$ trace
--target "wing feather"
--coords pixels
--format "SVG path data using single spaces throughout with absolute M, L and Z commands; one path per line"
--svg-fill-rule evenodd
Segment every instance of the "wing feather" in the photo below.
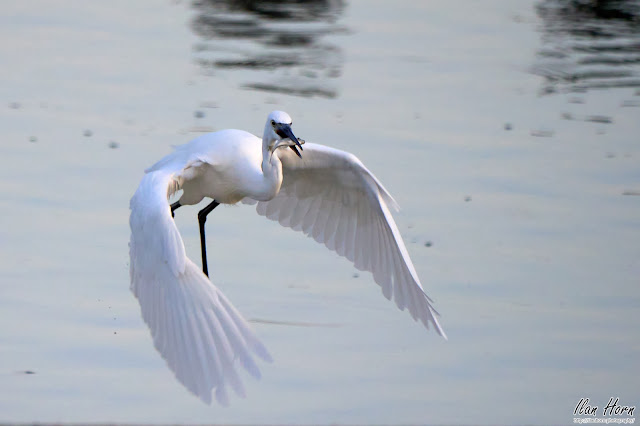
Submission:
M 280 215 L 279 222 L 282 226 L 289 227 L 291 222 L 291 220 L 293 213 L 293 209 L 295 206 L 295 198 L 287 198 L 283 200 L 280 208 L 283 212 L 287 212 L 287 214 Z
M 343 210 L 347 210 L 345 206 L 341 204 L 338 217 L 338 223 L 335 236 L 336 247 L 336 251 L 339 255 L 347 257 L 347 259 L 353 261 L 353 257 L 348 254 L 346 246 L 346 240 L 345 236 L 348 231 L 348 224 L 349 216 L 343 214 Z
M 381 287 L 384 296 L 389 300 L 392 295 L 392 283 L 385 279 L 385 275 L 384 271 L 388 270 L 389 266 L 388 258 L 388 254 L 384 247 L 386 246 L 385 239 L 385 234 L 380 220 L 378 220 L 376 232 L 377 232 L 378 242 L 377 252 L 378 258 L 376 264 L 376 269 L 374 272 L 374 279 Z
M 331 209 L 331 202 L 329 198 L 322 198 L 319 207 L 317 211 L 317 217 L 313 226 L 313 237 L 317 242 L 322 243 L 325 241 L 324 234 L 328 218 L 328 214 Z
M 347 253 L 350 253 L 355 267 L 359 270 L 364 270 L 362 262 L 362 258 L 361 254 L 363 249 L 362 242 L 359 243 L 358 239 L 362 237 L 362 233 L 357 229 L 360 221 L 360 228 L 364 227 L 363 219 L 360 214 L 359 209 L 359 204 L 355 204 L 349 209 L 347 234 L 345 236 L 345 241 L 347 248 Z
M 288 150 L 277 151 L 283 166 L 283 181 L 280 192 L 271 200 L 258 202 L 256 208 L 258 213 L 285 226 L 304 233 L 354 263 L 357 269 L 370 271 L 387 299 L 393 299 L 400 310 L 407 309 L 414 320 L 422 322 L 428 329 L 431 324 L 441 336 L 447 338 L 436 317 L 437 313 L 423 289 L 396 224 L 390 212 L 390 208 L 398 209 L 398 205 L 381 183 L 354 155 L 328 147 L 307 143 L 301 160 Z
M 387 279 L 387 273 L 384 272 L 388 271 L 393 270 L 394 267 L 393 252 L 389 250 L 383 250 L 382 252 L 384 256 L 384 268 L 382 272 L 383 276 L 384 276 L 383 283 L 388 283 L 388 294 L 385 294 L 385 297 L 389 300 L 391 300 L 394 294 L 394 288 L 393 275 L 391 279 Z M 390 237 L 383 224 L 381 233 L 382 241 L 382 247 L 391 247 Z
M 342 220 L 345 224 L 345 231 L 342 235 L 342 239 L 347 259 L 348 259 L 355 263 L 355 245 L 356 223 L 358 219 L 356 214 L 353 214 L 353 206 L 347 205 L 343 205 Z M 356 268 L 360 269 L 357 264 Z
M 406 306 L 405 301 L 404 289 L 402 285 L 402 272 L 397 264 L 401 261 L 396 250 L 391 251 L 393 269 L 394 285 L 394 299 L 398 308 L 401 310 L 404 310 Z
M 327 228 L 325 235 L 325 243 L 327 247 L 331 250 L 336 251 L 336 235 L 338 231 L 338 227 L 340 222 L 340 218 L 341 204 L 335 201 L 334 201 L 330 212 L 329 217 Z
M 130 203 L 131 213 L 130 265 L 131 289 L 140 304 L 143 319 L 148 326 L 156 348 L 180 382 L 189 390 L 205 402 L 210 403 L 213 389 L 218 402 L 225 405 L 229 402 L 227 386 L 231 387 L 237 395 L 244 396 L 245 391 L 237 371 L 238 363 L 254 377 L 261 376 L 254 360 L 254 355 L 270 362 L 271 357 L 239 313 L 193 262 L 186 257 L 183 242 L 171 216 L 167 200 L 167 189 L 174 185 L 175 178 L 181 171 L 178 160 L 165 159 L 165 168 L 150 170 L 143 178 Z

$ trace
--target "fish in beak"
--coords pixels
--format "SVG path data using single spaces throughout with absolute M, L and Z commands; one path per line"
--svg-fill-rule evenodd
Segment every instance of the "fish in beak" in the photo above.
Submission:
M 275 130 L 278 135 L 283 139 L 287 138 L 290 139 L 293 144 L 288 146 L 295 152 L 297 156 L 301 158 L 301 153 L 299 152 L 303 150 L 301 143 L 304 143 L 304 141 L 297 138 L 293 133 L 289 124 L 278 124 Z

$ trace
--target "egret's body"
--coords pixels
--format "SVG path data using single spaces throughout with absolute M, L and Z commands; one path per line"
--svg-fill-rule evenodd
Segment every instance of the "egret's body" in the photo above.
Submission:
M 352 154 L 319 145 L 305 144 L 304 151 L 290 129 L 291 119 L 286 113 L 275 111 L 268 118 L 262 139 L 241 130 L 225 130 L 201 136 L 180 147 L 148 169 L 131 201 L 130 227 L 131 288 L 140 302 L 143 318 L 150 328 L 155 346 L 179 379 L 187 388 L 206 402 L 210 401 L 213 388 L 220 403 L 227 404 L 226 386 L 230 385 L 241 397 L 244 392 L 235 368 L 236 359 L 256 378 L 260 373 L 253 359 L 256 355 L 268 361 L 271 357 L 241 316 L 218 289 L 208 281 L 204 240 L 204 219 L 218 204 L 257 203 L 258 213 L 293 229 L 302 231 L 353 262 L 358 269 L 371 271 L 386 297 L 393 298 L 400 309 L 407 307 L 414 319 L 433 326 L 440 335 L 445 336 L 419 280 L 389 209 L 398 206 L 378 180 Z M 172 218 L 173 210 L 181 206 L 199 203 L 205 197 L 216 200 L 199 213 L 204 273 L 186 257 L 184 245 Z M 167 197 L 182 189 L 184 194 L 169 208 Z
M 277 159 L 278 150 L 276 156 L 263 161 L 262 140 L 250 133 L 239 130 L 230 129 L 203 135 L 180 147 L 147 170 L 147 172 L 161 171 L 169 167 L 175 171 L 177 178 L 174 183 L 184 191 L 179 203 L 183 205 L 198 204 L 205 196 L 224 204 L 235 204 L 246 197 L 260 201 L 270 200 L 278 193 L 282 180 L 282 165 Z

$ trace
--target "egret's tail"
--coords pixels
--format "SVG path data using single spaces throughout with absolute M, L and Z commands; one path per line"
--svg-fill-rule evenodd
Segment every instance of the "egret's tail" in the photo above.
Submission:
M 197 266 L 186 257 L 183 242 L 171 216 L 166 196 L 172 176 L 159 170 L 145 175 L 130 203 L 131 214 L 130 265 L 131 290 L 139 301 L 143 318 L 150 329 L 155 346 L 177 378 L 186 388 L 207 403 L 211 403 L 211 393 L 214 388 L 217 401 L 225 405 L 229 404 L 226 386 L 230 385 L 239 396 L 244 396 L 244 389 L 236 370 L 236 359 L 253 377 L 260 378 L 260 372 L 252 357 L 256 355 L 267 361 L 272 360 L 266 349 L 253 333 L 247 323 L 221 292 L 214 286 Z

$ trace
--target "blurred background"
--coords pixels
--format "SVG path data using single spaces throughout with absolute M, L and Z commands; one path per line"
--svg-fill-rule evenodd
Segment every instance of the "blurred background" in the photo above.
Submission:
M 568 424 L 581 397 L 602 408 L 613 395 L 626 406 L 640 403 L 635 373 L 640 367 L 640 10 L 639 1 L 499 0 L 490 1 L 238 0 L 100 2 L 30 0 L 5 3 L 0 18 L 0 172 L 2 224 L 0 236 L 0 422 L 50 423 L 509 424 Z M 229 408 L 203 405 L 177 382 L 154 348 L 128 286 L 128 203 L 145 169 L 172 149 L 204 132 L 234 127 L 260 134 L 267 114 L 276 108 L 290 113 L 298 137 L 353 152 L 378 176 L 403 208 L 395 217 L 427 293 L 434 299 L 448 342 L 426 330 L 384 298 L 371 277 L 312 240 L 259 217 L 249 205 L 218 208 L 207 223 L 210 276 L 252 325 L 275 359 L 273 364 L 261 364 L 261 381 L 245 376 L 247 399 L 233 398 Z M 175 216 L 190 257 L 198 261 L 197 207 L 188 207 Z

